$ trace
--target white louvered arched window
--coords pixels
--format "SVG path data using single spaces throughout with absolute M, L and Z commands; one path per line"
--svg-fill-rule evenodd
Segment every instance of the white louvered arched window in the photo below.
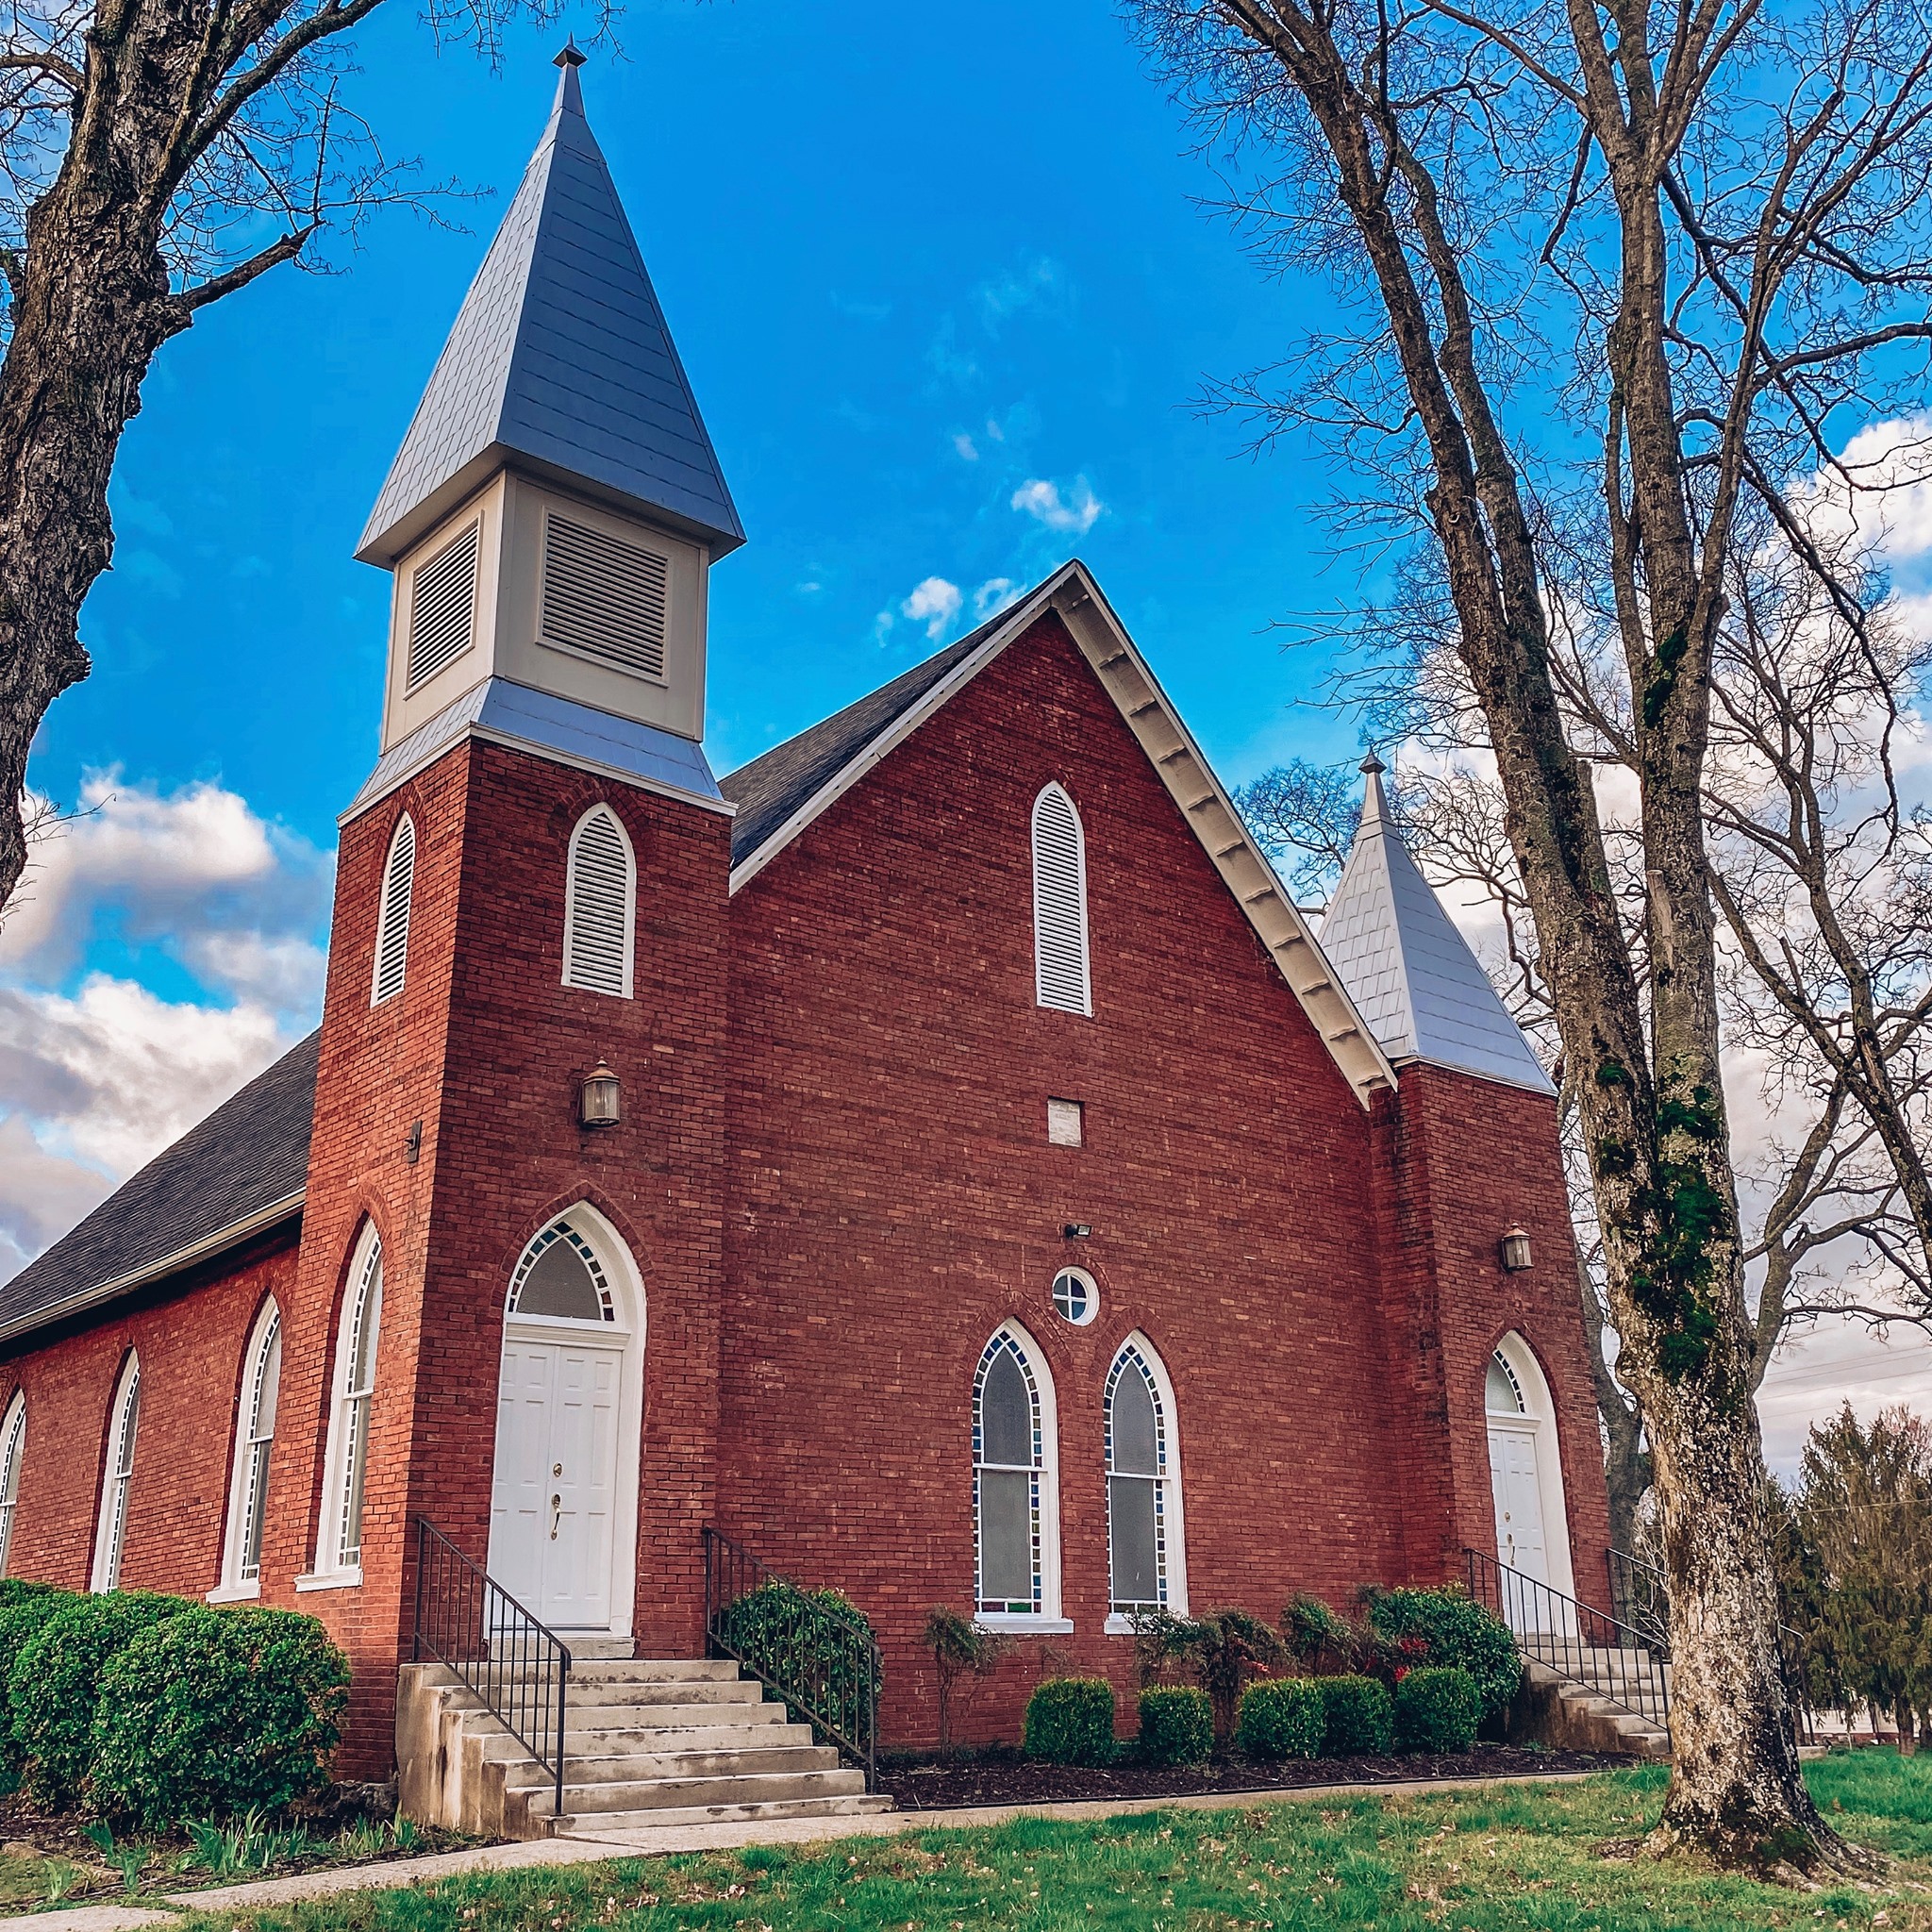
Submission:
M 275 1426 L 282 1349 L 279 1309 L 271 1298 L 259 1314 L 245 1355 L 223 1577 L 224 1589 L 239 1592 L 258 1584 L 268 1477 Z
M 416 842 L 413 822 L 406 812 L 396 824 L 384 867 L 376 932 L 371 1006 L 377 1005 L 402 991 L 405 980 Z
M 0 1424 L 0 1577 L 8 1574 L 12 1531 L 18 1499 L 24 1451 L 26 1416 L 24 1393 L 16 1391 Z
M 1044 787 L 1035 801 L 1032 818 L 1032 852 L 1037 1002 L 1041 1007 L 1087 1015 L 1091 1013 L 1084 837 L 1079 817 L 1070 796 L 1057 782 Z
M 576 825 L 569 844 L 566 892 L 563 984 L 622 998 L 632 997 L 636 868 L 630 841 L 612 809 L 600 804 L 587 812 Z
M 95 1593 L 108 1593 L 119 1589 L 140 1411 L 141 1373 L 138 1356 L 130 1354 L 116 1388 L 111 1412 L 91 1589 Z

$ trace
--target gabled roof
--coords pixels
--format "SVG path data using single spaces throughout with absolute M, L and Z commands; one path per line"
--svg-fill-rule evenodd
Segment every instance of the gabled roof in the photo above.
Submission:
M 306 1184 L 320 1031 L 313 1032 L 129 1179 L 52 1247 L 0 1287 L 0 1341 L 72 1311 L 82 1310 L 234 1244 L 298 1210 Z
M 1365 1106 L 1374 1088 L 1394 1084 L 1393 1070 L 1255 838 L 1085 566 L 1073 559 L 995 618 L 879 691 L 719 781 L 724 795 L 739 804 L 730 889 L 740 891 L 840 797 L 1050 609 L 1059 616 L 1323 1040 L 1327 1051 Z
M 742 528 L 605 160 L 584 116 L 575 49 L 565 49 L 554 113 L 467 295 L 365 528 L 358 556 L 387 566 L 506 460 L 676 526 L 722 555 L 743 542 Z
M 1324 947 L 1392 1062 L 1424 1061 L 1550 1094 L 1556 1091 L 1475 956 L 1420 872 L 1389 815 L 1380 761 L 1372 757 L 1363 765 L 1367 779 L 1363 816 L 1321 930 Z

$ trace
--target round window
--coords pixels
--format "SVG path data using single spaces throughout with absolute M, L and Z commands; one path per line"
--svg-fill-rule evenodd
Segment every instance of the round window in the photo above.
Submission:
M 1098 1311 L 1098 1291 L 1092 1278 L 1080 1269 L 1062 1269 L 1054 1279 L 1052 1291 L 1055 1307 L 1064 1319 L 1076 1325 L 1085 1325 L 1094 1319 Z

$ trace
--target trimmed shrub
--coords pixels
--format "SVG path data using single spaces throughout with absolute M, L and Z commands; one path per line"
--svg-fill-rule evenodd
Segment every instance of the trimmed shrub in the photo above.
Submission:
M 1305 1678 L 1288 1678 L 1257 1682 L 1247 1689 L 1241 1702 L 1236 1741 L 1251 1757 L 1274 1760 L 1291 1757 L 1313 1758 L 1321 1754 L 1327 1731 L 1327 1717 L 1321 1681 Z
M 1363 1676 L 1346 1675 L 1313 1680 L 1320 1685 L 1324 1709 L 1324 1752 L 1331 1756 L 1388 1754 L 1393 1734 L 1393 1707 L 1389 1690 L 1379 1680 Z
M 196 1605 L 133 1636 L 102 1668 L 92 1732 L 93 1760 L 88 1792 L 98 1809 L 158 1830 L 189 1818 L 222 1817 L 255 1807 L 274 1811 L 322 1787 L 337 1742 L 349 1686 L 349 1664 L 314 1617 L 263 1607 L 216 1610 Z
M 77 1595 L 68 1599 L 19 1650 L 8 1675 L 8 1698 L 14 1740 L 25 1759 L 25 1782 L 37 1800 L 52 1806 L 69 1805 L 80 1796 L 92 1761 L 92 1733 L 101 1674 L 111 1658 L 139 1633 L 192 1607 L 185 1598 L 144 1592 L 118 1591 L 100 1595 Z
M 1108 1764 L 1116 1757 L 1114 1693 L 1110 1683 L 1102 1677 L 1068 1677 L 1041 1680 L 1031 1695 L 1025 1712 L 1023 1747 L 1027 1757 L 1048 1762 L 1090 1766 Z
M 1474 1675 L 1461 1667 L 1425 1667 L 1408 1672 L 1396 1686 L 1393 1695 L 1397 1744 L 1403 1750 L 1436 1753 L 1463 1752 L 1474 1743 L 1483 1714 L 1482 1697 Z
M 1154 1686 L 1141 1691 L 1139 1699 L 1140 1747 L 1142 1757 L 1152 1765 L 1187 1765 L 1204 1763 L 1212 1757 L 1214 1741 L 1212 1704 L 1204 1690 L 1189 1686 Z
M 1507 1625 L 1456 1586 L 1441 1589 L 1406 1588 L 1374 1593 L 1367 1601 L 1367 1616 L 1374 1631 L 1392 1644 L 1402 1644 L 1417 1664 L 1436 1668 L 1457 1667 L 1467 1672 L 1475 1683 L 1485 1714 L 1500 1713 L 1516 1694 L 1523 1668 L 1515 1640 Z
M 10 1793 L 19 1787 L 25 1757 L 25 1748 L 16 1740 L 6 1695 L 6 1686 L 22 1649 L 58 1613 L 75 1599 L 75 1594 L 45 1585 L 27 1583 L 19 1579 L 0 1579 L 0 1794 Z
M 794 1693 L 786 1699 L 795 1718 L 813 1721 L 821 1735 L 829 1724 L 857 1744 L 882 1686 L 872 1628 L 866 1616 L 837 1590 L 806 1590 L 775 1578 L 760 1585 L 727 1606 L 720 1614 L 717 1630 L 720 1642 L 757 1674 Z

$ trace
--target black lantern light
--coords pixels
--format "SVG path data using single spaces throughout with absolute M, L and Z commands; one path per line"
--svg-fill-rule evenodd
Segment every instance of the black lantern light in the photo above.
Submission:
M 580 1124 L 587 1128 L 598 1128 L 616 1124 L 622 1120 L 620 1078 L 601 1058 L 592 1071 L 583 1078 L 579 1088 L 578 1113 Z
M 1501 1241 L 1501 1263 L 1505 1271 L 1513 1273 L 1527 1270 L 1531 1265 L 1531 1253 L 1530 1239 L 1526 1231 L 1520 1227 L 1514 1227 L 1505 1233 Z

